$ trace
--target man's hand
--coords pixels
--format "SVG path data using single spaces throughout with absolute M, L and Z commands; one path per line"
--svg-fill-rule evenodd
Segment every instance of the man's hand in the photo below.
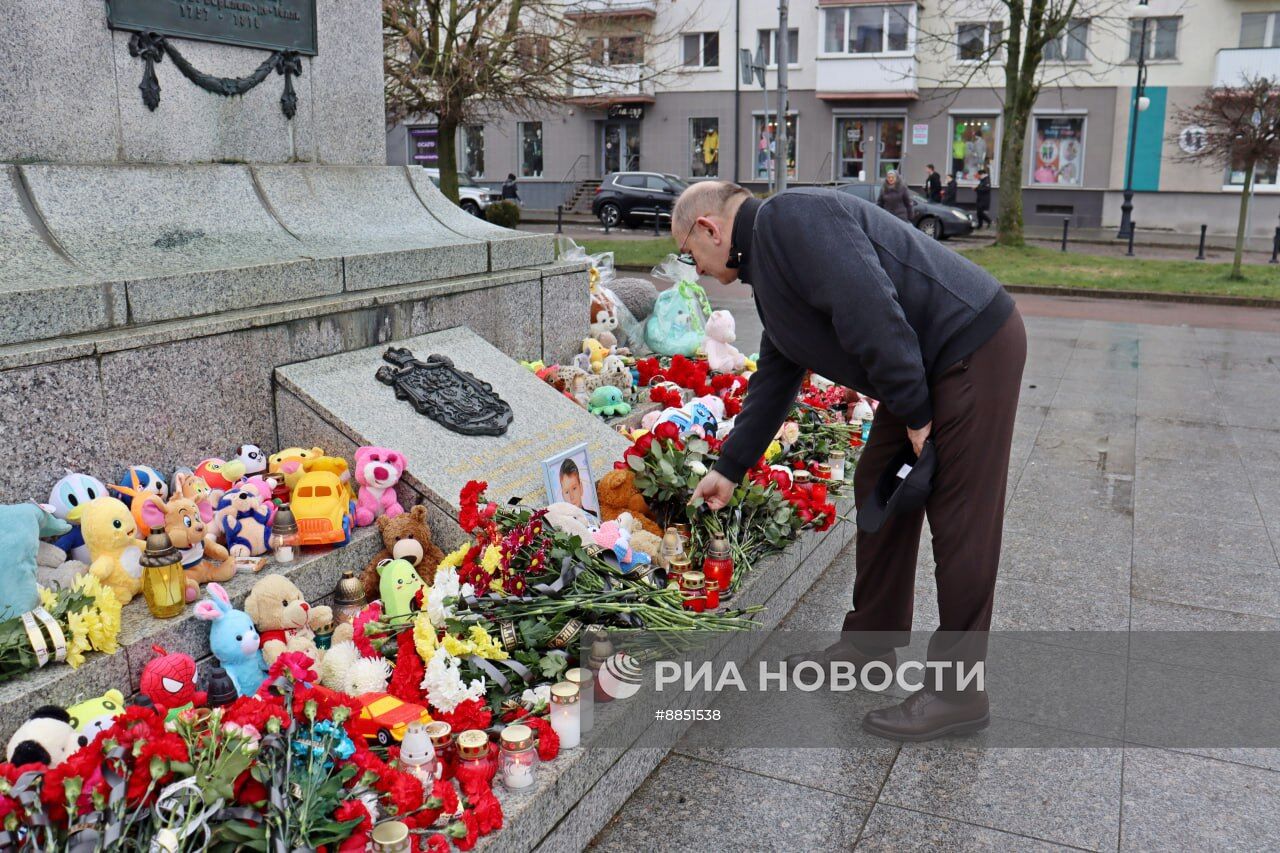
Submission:
M 907 432 L 914 451 L 918 457 L 921 454 L 925 440 L 930 436 L 932 426 L 931 422 L 918 430 L 908 428 Z
M 693 492 L 692 499 L 702 498 L 710 509 L 719 510 L 726 506 L 732 498 L 735 487 L 733 482 L 714 470 L 707 473 L 701 480 Z

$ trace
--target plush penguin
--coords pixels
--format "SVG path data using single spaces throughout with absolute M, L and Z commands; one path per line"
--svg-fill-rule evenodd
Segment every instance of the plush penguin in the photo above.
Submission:
M 67 711 L 58 706 L 46 705 L 36 709 L 30 718 L 17 729 L 8 742 L 6 755 L 9 762 L 16 766 L 38 763 L 51 767 L 57 766 L 80 747 L 76 731 L 71 724 L 71 718 Z

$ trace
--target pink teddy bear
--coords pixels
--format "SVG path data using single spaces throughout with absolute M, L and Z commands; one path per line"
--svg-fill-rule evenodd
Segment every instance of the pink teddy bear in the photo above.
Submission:
M 404 513 L 404 508 L 400 505 L 394 488 L 405 468 L 405 458 L 398 452 L 383 447 L 363 446 L 355 450 L 355 478 L 359 486 L 355 516 L 356 524 L 361 527 L 371 526 L 380 515 L 393 518 Z
M 712 311 L 706 322 L 703 348 L 711 370 L 722 373 L 739 373 L 745 368 L 746 358 L 733 344 L 736 339 L 736 325 L 732 314 L 724 310 Z

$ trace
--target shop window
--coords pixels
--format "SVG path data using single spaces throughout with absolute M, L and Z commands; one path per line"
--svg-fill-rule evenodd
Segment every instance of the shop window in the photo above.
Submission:
M 691 134 L 690 149 L 690 176 L 697 178 L 714 178 L 719 176 L 719 159 L 720 141 L 718 123 L 718 118 L 691 118 L 690 123 Z
M 953 115 L 951 119 L 950 148 L 950 172 L 959 182 L 974 183 L 978 182 L 978 171 L 983 168 L 987 169 L 994 185 L 996 180 L 999 145 L 997 137 L 997 118 L 993 116 L 975 116 Z
M 682 39 L 683 49 L 683 66 L 688 67 L 714 68 L 719 66 L 719 32 L 702 32 L 684 34 Z
M 467 175 L 473 178 L 483 177 L 484 171 L 484 129 L 482 125 L 468 125 L 463 127 L 461 136 L 463 169 Z
M 754 152 L 753 176 L 758 180 L 768 180 L 771 175 L 776 175 L 774 159 L 776 155 L 776 140 L 777 126 L 776 115 L 770 114 L 767 121 L 764 116 L 756 116 L 754 122 L 753 148 Z M 787 141 L 786 164 L 788 179 L 796 178 L 796 114 L 789 114 L 786 119 L 787 123 Z
M 518 134 L 520 150 L 520 176 L 528 178 L 541 178 L 543 174 L 543 131 L 541 122 L 520 122 L 518 128 Z
M 907 52 L 910 47 L 909 31 L 913 13 L 911 5 L 859 6 L 823 9 L 823 53 L 857 55 Z
M 1180 18 L 1176 17 L 1147 18 L 1145 56 L 1148 61 L 1157 60 L 1172 61 L 1177 59 L 1177 46 Z M 1129 44 L 1128 61 L 1136 61 L 1139 54 L 1139 47 L 1142 41 L 1142 19 L 1131 19 Z
M 1083 182 L 1085 117 L 1052 116 L 1035 118 L 1034 154 L 1031 183 L 1039 185 L 1080 186 Z
M 1068 23 L 1063 33 L 1056 38 L 1046 43 L 1044 50 L 1044 59 L 1048 61 L 1063 62 L 1086 62 L 1088 57 L 1087 50 L 1089 23 L 1086 19 L 1074 19 Z

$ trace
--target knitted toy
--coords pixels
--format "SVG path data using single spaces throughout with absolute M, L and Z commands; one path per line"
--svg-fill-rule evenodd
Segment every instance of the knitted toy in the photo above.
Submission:
M 650 563 L 650 558 L 647 554 L 634 550 L 631 546 L 630 516 L 624 513 L 618 520 L 604 522 L 592 535 L 592 539 L 596 545 L 612 551 L 617 560 L 620 569 L 625 573 L 629 572 L 637 566 Z
M 36 581 L 38 552 L 41 538 L 66 534 L 70 529 L 70 524 L 58 518 L 36 504 L 0 505 L 0 620 L 15 618 L 38 606 L 39 598 Z
M 90 503 L 82 515 L 81 527 L 91 556 L 90 572 L 106 586 L 111 588 L 122 605 L 129 603 L 142 589 L 142 569 L 140 561 L 145 543 L 136 538 L 137 525 L 128 507 L 115 498 L 103 497 Z
M 199 619 L 211 622 L 210 648 L 230 678 L 240 697 L 255 694 L 265 678 L 267 670 L 259 644 L 259 635 L 250 616 L 232 606 L 228 595 L 220 584 L 210 583 L 207 589 L 209 598 L 195 603 L 195 614 Z
M 710 369 L 722 373 L 739 373 L 744 369 L 746 360 L 742 354 L 733 344 L 736 339 L 735 321 L 731 313 L 724 310 L 716 310 L 711 313 L 706 324 L 703 347 Z
M 394 518 L 404 513 L 394 489 L 405 469 L 405 459 L 400 453 L 386 448 L 365 446 L 355 450 L 355 479 L 360 486 L 355 513 L 355 523 L 363 528 L 372 525 L 377 518 L 384 516 Z

